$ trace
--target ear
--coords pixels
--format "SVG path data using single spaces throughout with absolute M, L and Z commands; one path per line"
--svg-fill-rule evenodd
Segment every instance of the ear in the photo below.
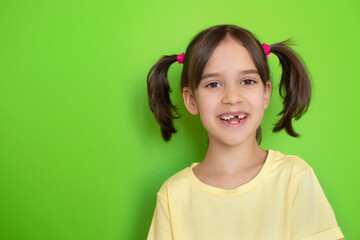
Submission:
M 192 91 L 189 87 L 184 87 L 183 90 L 183 97 L 184 103 L 187 109 L 191 114 L 195 115 L 199 113 L 195 98 L 195 97 Z
M 267 81 L 265 85 L 264 100 L 264 109 L 267 109 L 268 105 L 269 105 L 271 93 L 272 85 L 271 81 Z

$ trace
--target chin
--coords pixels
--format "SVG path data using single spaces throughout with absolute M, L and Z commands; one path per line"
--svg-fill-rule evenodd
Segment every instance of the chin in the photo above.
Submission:
M 224 145 L 230 147 L 240 146 L 240 145 L 245 143 L 251 141 L 252 138 L 248 136 L 249 137 L 242 136 L 236 135 L 238 136 L 230 136 L 219 138 L 217 138 L 215 142 L 217 142 L 219 144 Z M 254 137 L 254 138 L 256 142 L 255 135 Z

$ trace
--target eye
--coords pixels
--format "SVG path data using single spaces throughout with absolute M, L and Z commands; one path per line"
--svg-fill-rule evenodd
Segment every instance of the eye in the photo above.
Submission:
M 245 79 L 245 80 L 241 82 L 241 84 L 246 85 L 251 85 L 255 83 L 256 83 L 256 81 L 251 79 Z
M 212 82 L 208 84 L 204 87 L 209 88 L 216 88 L 221 86 L 221 84 L 217 82 Z

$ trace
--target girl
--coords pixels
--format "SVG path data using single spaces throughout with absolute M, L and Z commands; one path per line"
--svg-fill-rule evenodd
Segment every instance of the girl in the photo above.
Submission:
M 177 61 L 182 64 L 181 87 L 186 108 L 193 115 L 199 114 L 201 121 L 208 133 L 208 148 L 205 158 L 199 163 L 195 163 L 174 175 L 165 181 L 157 194 L 157 202 L 147 240 L 231 240 L 240 239 L 263 240 L 303 239 L 310 240 L 321 239 L 328 240 L 343 239 L 343 235 L 338 225 L 333 211 L 311 167 L 303 160 L 295 156 L 285 155 L 275 150 L 263 150 L 258 144 L 261 137 L 260 125 L 265 110 L 268 106 L 272 87 L 267 59 L 273 52 L 279 59 L 283 70 L 280 85 L 280 93 L 284 100 L 280 119 L 273 130 L 277 132 L 283 129 L 291 136 L 298 136 L 292 125 L 292 118 L 298 119 L 306 112 L 310 102 L 311 87 L 308 73 L 299 56 L 287 46 L 288 41 L 277 43 L 270 46 L 260 43 L 248 30 L 232 25 L 218 25 L 202 31 L 192 40 L 185 53 L 178 55 L 164 56 L 152 67 L 147 78 L 149 106 L 161 128 L 162 137 L 168 142 L 175 131 L 172 120 L 179 117 L 169 97 L 170 89 L 167 78 L 167 71 L 171 64 Z

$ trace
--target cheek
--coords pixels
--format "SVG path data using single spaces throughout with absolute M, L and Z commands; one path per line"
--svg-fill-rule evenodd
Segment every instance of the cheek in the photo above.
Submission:
M 247 97 L 247 98 L 250 102 L 251 103 L 258 108 L 264 108 L 265 101 L 266 97 L 266 92 L 264 90 L 260 89 L 257 90 L 251 94 L 251 92 Z
M 216 103 L 216 96 L 215 96 L 212 94 L 201 93 L 197 95 L 196 96 L 198 109 L 200 115 L 210 114 L 210 113 L 215 111 Z
M 213 109 L 212 104 L 209 100 L 209 102 L 203 102 L 198 105 L 199 113 L 199 114 L 201 118 L 201 119 L 205 119 L 210 117 L 213 113 L 214 111 L 214 107 Z
M 216 120 L 217 113 L 216 110 L 216 101 L 213 97 L 211 98 L 207 98 L 203 96 L 201 99 L 203 100 L 199 102 L 198 103 L 198 108 L 201 121 L 204 127 L 208 130 L 209 127 L 214 120 Z
M 257 116 L 262 118 L 262 117 L 264 114 L 265 108 L 266 110 L 266 105 L 264 99 L 265 95 L 263 94 L 257 94 L 259 95 L 255 95 L 249 96 L 249 103 L 251 104 L 251 108 L 254 113 L 256 113 Z

